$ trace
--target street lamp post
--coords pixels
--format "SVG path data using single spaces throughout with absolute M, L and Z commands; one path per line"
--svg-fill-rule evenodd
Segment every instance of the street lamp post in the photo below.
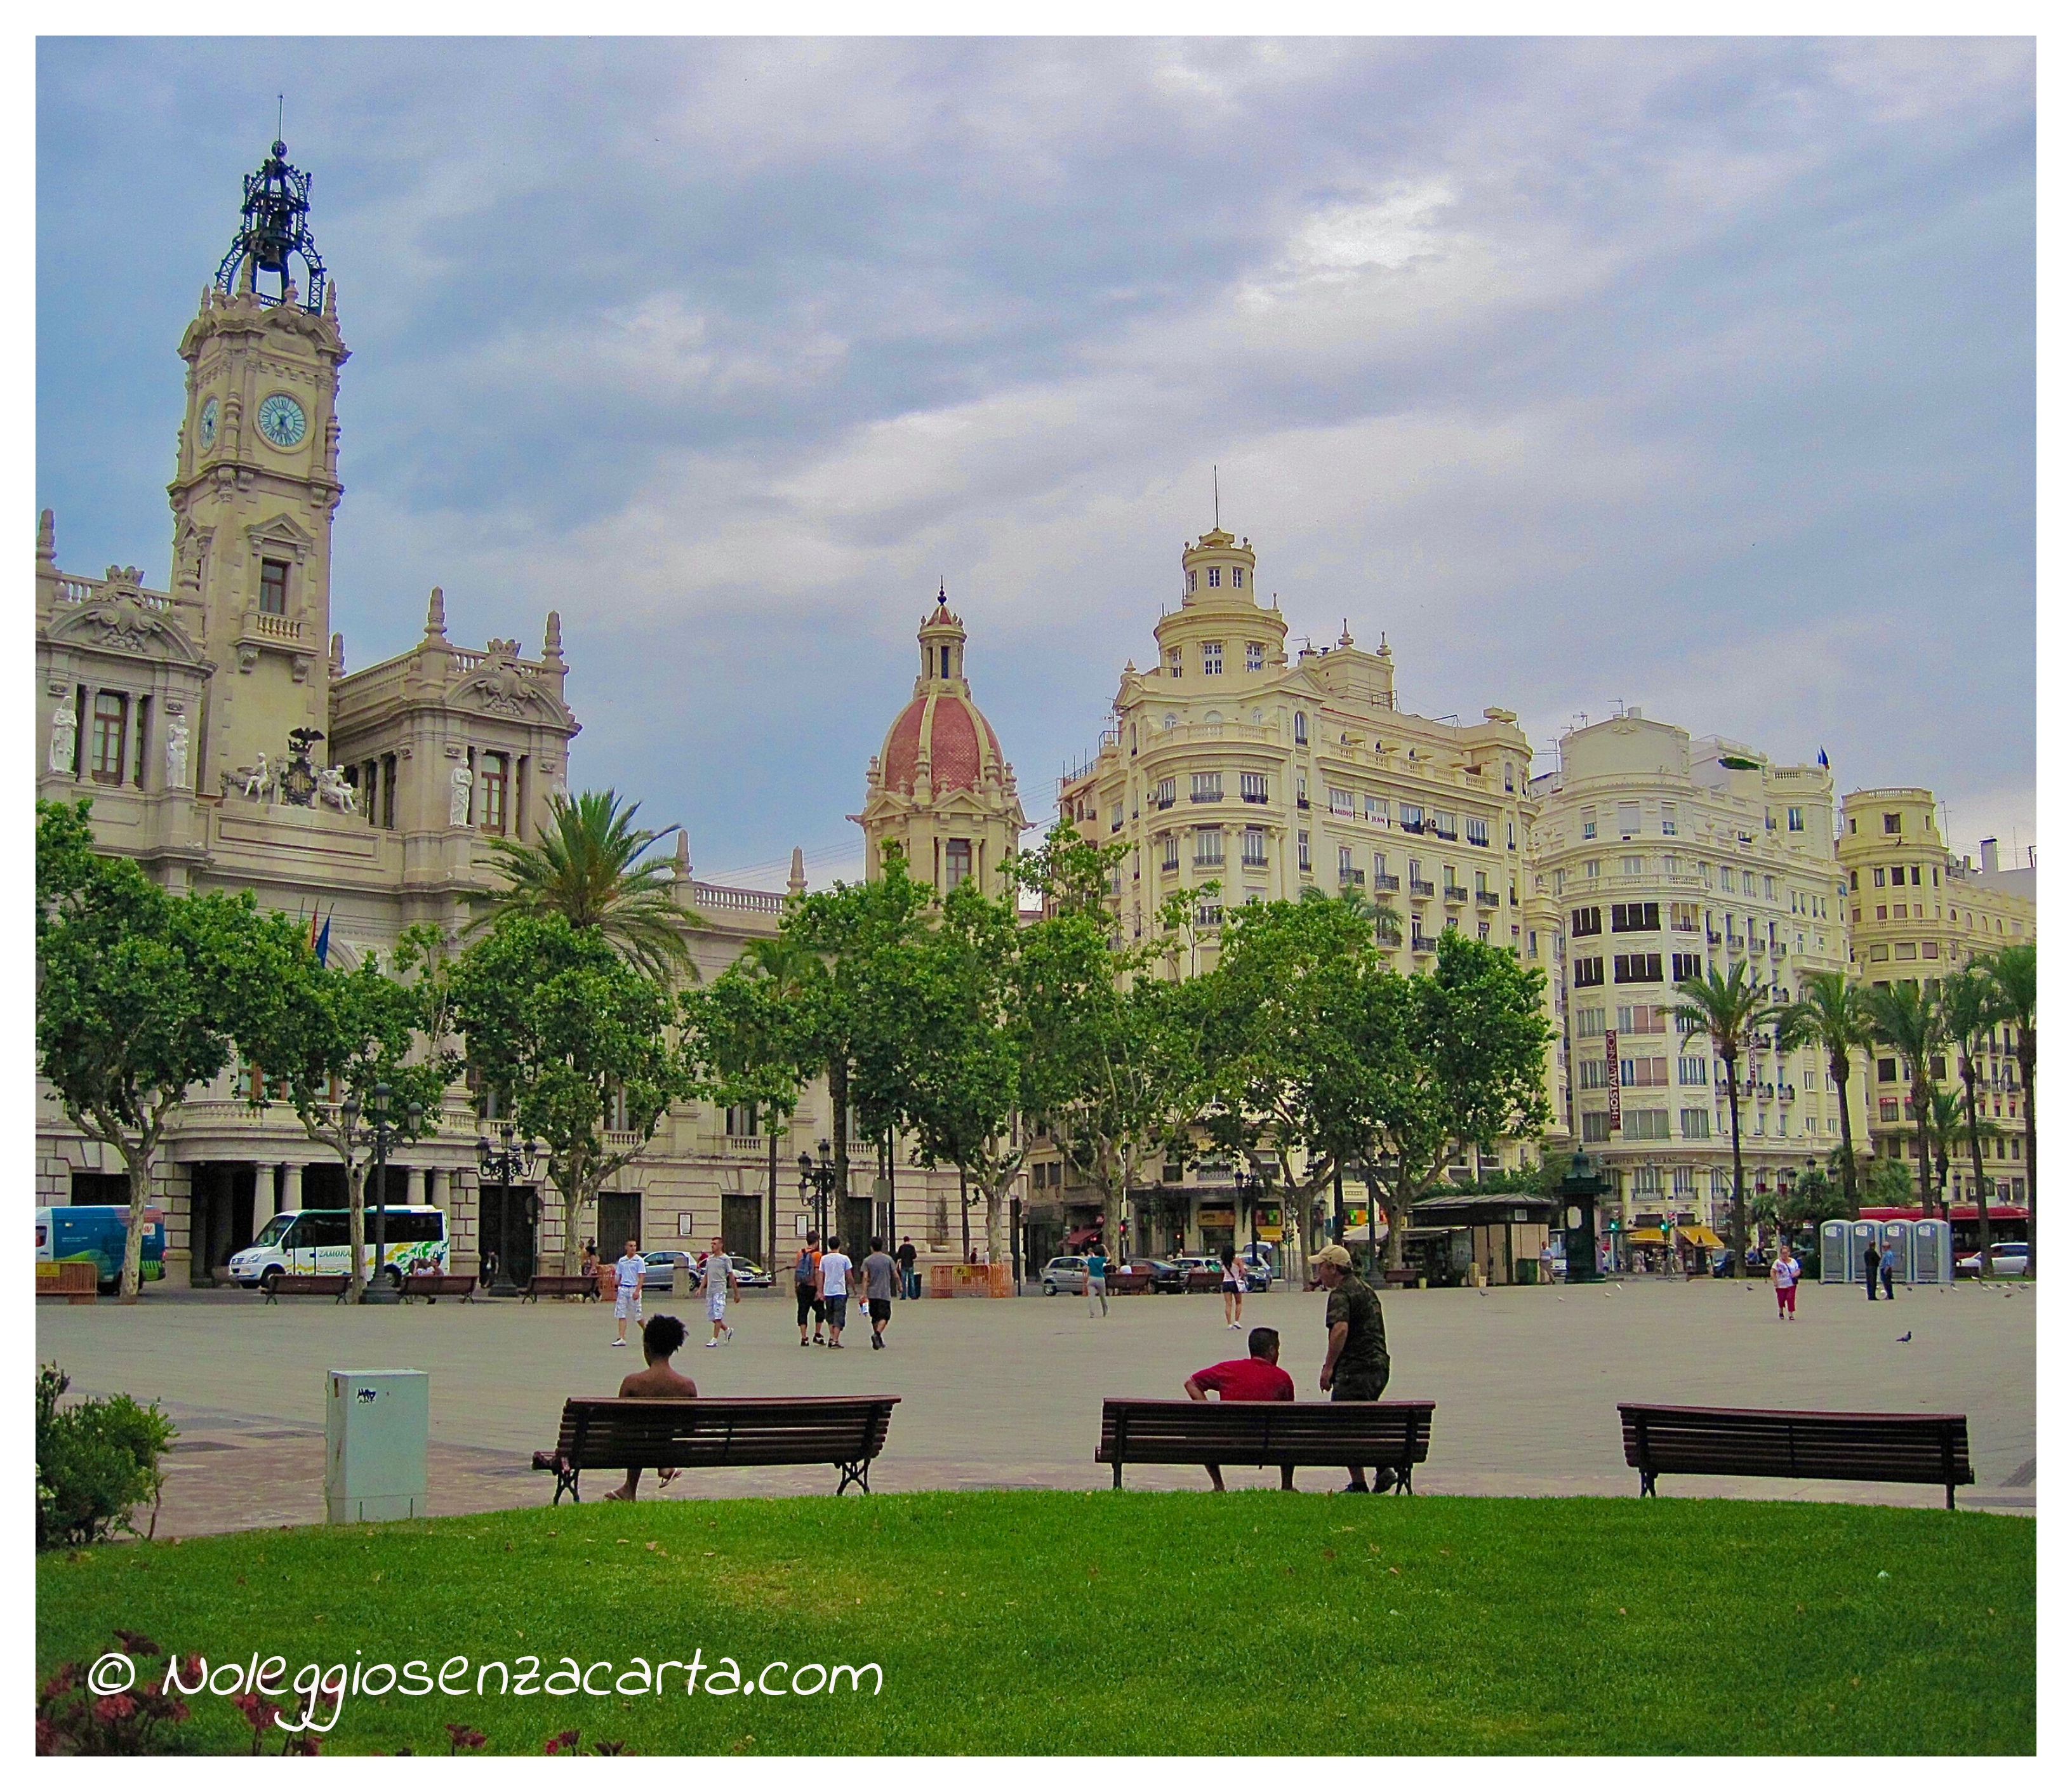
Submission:
M 394 1141 L 407 1133 L 414 1136 L 422 1120 L 423 1108 L 413 1101 L 405 1109 L 405 1125 L 392 1124 L 388 1117 L 394 1091 L 386 1082 L 375 1084 L 364 1112 L 369 1122 L 366 1130 L 373 1148 L 372 1173 L 375 1184 L 374 1229 L 372 1272 L 361 1289 L 362 1304 L 388 1304 L 398 1300 L 400 1291 L 388 1279 L 385 1260 L 385 1169 L 388 1148 Z M 348 1145 L 364 1112 L 356 1097 L 348 1096 L 340 1109 Z
M 837 1169 L 831 1159 L 829 1143 L 824 1140 L 819 1141 L 819 1161 L 808 1153 L 802 1153 L 798 1160 L 800 1173 L 800 1197 L 802 1206 L 816 1215 L 819 1235 L 824 1248 L 828 1235 L 828 1205 L 837 1182 Z
M 478 1190 L 483 1185 L 500 1186 L 508 1191 L 503 1223 L 508 1227 L 508 1193 L 515 1185 L 531 1183 L 535 1175 L 538 1147 L 531 1141 L 517 1139 L 514 1126 L 508 1121 L 498 1124 L 499 1146 L 492 1146 L 487 1136 L 477 1136 Z M 495 1278 L 487 1292 L 500 1295 L 514 1294 L 518 1291 L 510 1273 L 508 1240 L 500 1229 Z M 479 1191 L 478 1194 L 478 1227 L 480 1223 Z

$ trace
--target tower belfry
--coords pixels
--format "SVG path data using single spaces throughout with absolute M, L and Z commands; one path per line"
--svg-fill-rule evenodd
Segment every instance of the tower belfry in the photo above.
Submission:
M 327 275 L 308 226 L 310 175 L 287 163 L 286 143 L 277 138 L 259 171 L 245 177 L 241 221 L 231 248 L 219 268 L 215 284 L 223 294 L 251 291 L 264 303 L 287 303 L 298 298 L 305 310 L 320 315 L 324 308 Z M 298 290 L 293 277 L 292 264 L 300 261 L 305 276 Z M 261 276 L 273 275 L 276 288 L 270 295 L 263 289 Z

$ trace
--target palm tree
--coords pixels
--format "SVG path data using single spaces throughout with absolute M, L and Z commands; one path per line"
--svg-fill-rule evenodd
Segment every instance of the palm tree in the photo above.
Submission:
M 1709 965 L 1704 977 L 1682 980 L 1675 987 L 1685 1001 L 1674 1012 L 1686 1033 L 1704 1031 L 1727 1068 L 1733 1179 L 1729 1274 L 1736 1278 L 1742 1275 L 1747 1243 L 1747 1215 L 1739 1108 L 1738 1063 L 1753 1026 L 1774 1013 L 1767 1004 L 1766 988 L 1747 980 L 1745 964 L 1737 960 L 1725 979 Z
M 1907 1067 L 1919 1161 L 1920 1190 L 1924 1217 L 1931 1213 L 1930 1175 L 1929 1060 L 1945 1042 L 1943 1023 L 1936 998 L 1926 994 L 1913 979 L 1870 989 L 1866 997 L 1867 1011 L 1874 1038 L 1896 1049 Z
M 1870 1038 L 1861 988 L 1841 971 L 1813 975 L 1803 984 L 1799 999 L 1786 1008 L 1777 1017 L 1780 1050 L 1790 1050 L 1809 1044 L 1819 1046 L 1826 1054 L 1828 1071 L 1840 1096 L 1841 1115 L 1840 1182 L 1848 1217 L 1853 1221 L 1860 1213 L 1848 1096 L 1852 1054 L 1870 1045 Z
M 800 997 L 818 960 L 796 941 L 782 934 L 752 939 L 743 948 L 740 960 L 769 985 L 769 993 L 780 1003 L 791 1003 Z M 769 1264 L 773 1278 L 778 1272 L 776 1223 L 779 1200 L 779 1151 L 782 1116 L 775 1103 L 765 1104 L 769 1139 L 768 1178 L 770 1210 Z
M 1947 1031 L 1957 1049 L 1979 1219 L 1981 1278 L 1992 1276 L 1992 1235 L 1988 1211 L 1990 1186 L 1986 1178 L 1980 1137 L 1982 1131 L 1978 1112 L 1978 1045 L 2005 1017 L 2000 992 L 1991 976 L 1975 965 L 1943 982 L 1941 1001 Z
M 672 971 L 695 980 L 696 973 L 682 930 L 702 924 L 701 917 L 677 905 L 670 891 L 676 873 L 666 855 L 640 856 L 666 833 L 635 827 L 639 804 L 622 804 L 613 791 L 549 799 L 548 822 L 534 843 L 496 836 L 487 842 L 506 882 L 504 889 L 476 898 L 484 909 L 467 931 L 481 929 L 507 914 L 559 914 L 574 928 L 596 927 L 635 968 L 664 982 Z
M 1998 989 L 2004 1009 L 2002 1019 L 2014 1025 L 2021 1081 L 2029 1198 L 2029 1244 L 2028 1274 L 2033 1278 L 2037 1261 L 2038 1174 L 2036 1111 L 2037 948 L 2033 943 L 2007 947 L 1979 960 Z

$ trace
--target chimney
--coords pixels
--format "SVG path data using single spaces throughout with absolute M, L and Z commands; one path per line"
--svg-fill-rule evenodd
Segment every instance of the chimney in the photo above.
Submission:
M 1997 838 L 1989 837 L 1980 841 L 1980 857 L 1982 871 L 1989 873 L 1996 873 L 2000 869 Z

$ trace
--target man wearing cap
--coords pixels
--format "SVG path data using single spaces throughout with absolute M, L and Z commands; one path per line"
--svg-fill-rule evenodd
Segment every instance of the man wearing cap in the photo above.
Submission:
M 1391 1371 L 1382 1312 L 1375 1293 L 1352 1273 L 1352 1258 L 1342 1245 L 1330 1244 L 1315 1257 L 1319 1280 L 1327 1291 L 1327 1350 L 1318 1385 L 1334 1400 L 1378 1400 L 1386 1387 Z M 1376 1465 L 1373 1492 L 1388 1492 L 1396 1483 L 1395 1470 Z M 1367 1493 L 1369 1490 L 1363 1466 L 1352 1465 L 1346 1493 Z

